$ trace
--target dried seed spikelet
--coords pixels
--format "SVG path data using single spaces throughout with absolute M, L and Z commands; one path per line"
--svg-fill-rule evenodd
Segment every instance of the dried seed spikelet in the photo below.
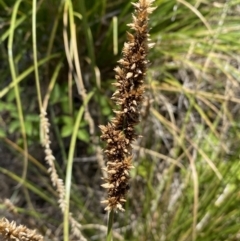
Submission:
M 15 222 L 10 222 L 6 219 L 4 218 L 0 220 L 0 236 L 2 236 L 3 240 L 10 241 L 42 241 L 44 240 L 42 236 L 37 234 L 35 230 L 31 230 L 26 227 L 22 225 L 17 226 Z
M 133 16 L 133 22 L 129 24 L 130 28 L 134 30 L 134 34 L 127 32 L 127 36 L 128 42 L 125 43 L 122 52 L 124 57 L 118 61 L 119 65 L 114 69 L 116 82 L 114 84 L 117 89 L 112 97 L 113 101 L 119 106 L 118 110 L 114 110 L 115 116 L 106 126 L 100 126 L 101 132 L 102 132 L 101 139 L 107 143 L 104 151 L 107 161 L 107 166 L 106 170 L 108 177 L 103 179 L 107 182 L 101 186 L 107 190 L 108 194 L 107 200 L 102 201 L 106 206 L 105 210 L 119 210 L 123 211 L 123 204 L 126 202 L 125 197 L 129 187 L 129 172 L 132 167 L 132 150 L 131 143 L 137 137 L 135 133 L 134 126 L 139 123 L 139 112 L 143 98 L 144 89 L 143 84 L 146 72 L 148 61 L 146 58 L 148 49 L 153 47 L 153 44 L 149 43 L 148 24 L 148 16 L 155 8 L 151 7 L 154 0 L 139 0 L 139 3 L 133 3 L 135 9 L 135 13 Z
M 43 145 L 46 156 L 46 160 L 49 166 L 48 171 L 50 174 L 52 183 L 58 193 L 58 202 L 62 213 L 64 213 L 66 208 L 65 197 L 65 186 L 63 180 L 59 178 L 57 171 L 55 167 L 55 158 L 50 147 L 51 142 L 50 139 L 49 130 L 50 124 L 48 120 L 46 111 L 43 108 L 40 115 L 41 127 L 43 134 L 43 140 L 42 145 Z M 82 226 L 70 215 L 69 214 L 69 218 L 72 228 L 71 230 L 73 235 L 77 237 L 79 241 L 86 241 L 86 240 L 83 236 L 79 227 Z M 25 239 L 21 239 L 23 240 L 25 241 Z M 26 241 L 28 240 L 27 238 Z

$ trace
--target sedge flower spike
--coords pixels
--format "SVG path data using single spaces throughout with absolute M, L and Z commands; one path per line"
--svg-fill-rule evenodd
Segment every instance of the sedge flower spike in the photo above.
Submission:
M 125 43 L 122 51 L 123 57 L 118 61 L 119 65 L 114 69 L 116 73 L 115 77 L 116 81 L 113 85 L 115 85 L 117 89 L 113 95 L 112 98 L 118 107 L 118 109 L 114 110 L 115 116 L 106 126 L 100 126 L 101 132 L 102 132 L 101 139 L 107 143 L 104 151 L 107 161 L 106 163 L 107 167 L 103 169 L 107 172 L 107 178 L 103 178 L 105 182 L 102 186 L 103 188 L 107 189 L 108 196 L 106 200 L 102 201 L 106 206 L 105 210 L 119 210 L 124 211 L 123 205 L 126 201 L 126 194 L 129 189 L 129 175 L 130 169 L 134 168 L 132 164 L 132 149 L 131 145 L 137 136 L 134 129 L 134 126 L 139 123 L 140 110 L 143 99 L 144 88 L 143 86 L 148 62 L 147 57 L 148 49 L 153 47 L 153 43 L 149 43 L 148 24 L 148 16 L 152 13 L 155 8 L 151 6 L 154 0 L 139 0 L 139 2 L 133 4 L 135 11 L 133 15 L 133 22 L 127 25 L 134 31 L 134 34 L 127 32 L 127 37 L 128 41 Z

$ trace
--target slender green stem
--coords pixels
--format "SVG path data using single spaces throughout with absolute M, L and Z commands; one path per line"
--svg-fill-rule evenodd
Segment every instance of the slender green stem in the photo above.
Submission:
M 89 93 L 83 104 L 80 108 L 74 125 L 73 132 L 71 139 L 70 148 L 68 158 L 67 170 L 66 174 L 65 185 L 66 190 L 65 201 L 66 205 L 64 215 L 64 241 L 69 241 L 69 214 L 70 198 L 71 186 L 72 172 L 73 160 L 75 148 L 76 143 L 77 135 L 81 121 L 84 111 L 85 107 L 93 95 L 94 93 L 94 91 L 93 91 Z
M 96 67 L 96 63 L 94 51 L 94 44 L 91 30 L 88 23 L 88 20 L 86 12 L 85 1 L 83 0 L 79 1 L 77 2 L 79 2 L 79 6 L 82 16 L 83 29 L 86 40 L 87 48 L 89 57 L 91 61 L 91 67 L 94 80 L 95 83 L 97 79 L 95 67 Z M 98 86 L 97 84 L 96 86 Z
M 28 157 L 27 159 L 28 153 L 28 149 L 26 131 L 24 122 L 24 118 L 21 101 L 20 92 L 18 84 L 14 84 L 14 89 L 16 100 L 18 112 L 18 114 L 21 130 L 23 140 L 24 158 L 24 164 L 22 176 L 22 181 L 23 183 L 26 178 L 27 173 Z M 20 4 L 22 0 L 18 0 L 15 4 L 14 9 L 12 14 L 8 44 L 8 54 L 10 70 L 12 79 L 12 83 L 16 83 L 17 77 L 17 76 L 13 55 L 13 43 L 15 26 L 16 22 L 17 14 Z
M 114 212 L 112 209 L 110 212 L 109 210 L 108 217 L 108 222 L 107 229 L 108 227 L 107 232 L 107 237 L 106 241 L 112 241 L 112 229 L 114 217 Z
M 62 0 L 60 4 L 59 5 L 57 12 L 56 19 L 55 17 L 51 33 L 49 39 L 47 50 L 46 56 L 50 56 L 53 46 L 54 40 L 56 36 L 57 29 L 59 24 L 60 16 L 62 13 L 63 5 L 65 1 L 66 0 Z
M 42 108 L 42 102 L 40 86 L 39 76 L 38 69 L 37 51 L 37 39 L 36 28 L 37 30 L 36 23 L 37 7 L 37 3 L 36 0 L 33 0 L 33 6 L 32 23 L 32 33 L 33 49 L 34 67 L 35 77 L 37 92 L 39 107 L 40 111 Z

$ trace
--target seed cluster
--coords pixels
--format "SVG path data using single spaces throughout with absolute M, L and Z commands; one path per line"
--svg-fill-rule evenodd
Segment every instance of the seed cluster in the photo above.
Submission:
M 151 7 L 151 5 L 154 0 L 139 0 L 139 3 L 133 3 L 135 10 L 135 15 L 133 15 L 133 23 L 129 24 L 130 28 L 134 30 L 135 34 L 127 33 L 128 42 L 125 43 L 123 49 L 123 58 L 118 61 L 119 65 L 114 69 L 116 73 L 115 78 L 117 82 L 113 84 L 118 88 L 112 96 L 113 100 L 119 108 L 118 110 L 114 110 L 116 116 L 105 126 L 99 126 L 102 132 L 101 139 L 107 143 L 104 153 L 105 153 L 107 160 L 107 166 L 106 170 L 108 174 L 107 178 L 103 179 L 107 182 L 101 186 L 108 189 L 108 199 L 101 202 L 106 204 L 107 206 L 104 210 L 111 210 L 118 209 L 123 211 L 123 203 L 126 202 L 125 197 L 129 187 L 129 172 L 132 167 L 132 150 L 131 143 L 135 140 L 137 136 L 135 133 L 134 126 L 139 123 L 140 111 L 141 104 L 143 100 L 144 87 L 143 86 L 148 61 L 146 57 L 149 48 L 153 47 L 153 43 L 148 43 L 149 39 L 148 28 L 148 16 L 155 8 Z
M 37 230 L 33 230 L 29 229 L 22 225 L 17 226 L 15 222 L 9 222 L 7 219 L 3 218 L 4 219 L 0 219 L 0 237 L 7 241 L 43 241 L 43 237 L 42 236 L 37 234 L 36 231 Z

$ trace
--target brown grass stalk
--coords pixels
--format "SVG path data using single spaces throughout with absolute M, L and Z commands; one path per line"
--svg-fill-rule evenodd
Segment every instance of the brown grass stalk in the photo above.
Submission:
M 134 34 L 127 32 L 127 36 L 128 42 L 125 43 L 122 51 L 123 57 L 118 61 L 119 65 L 114 69 L 116 73 L 115 78 L 117 82 L 113 84 L 117 87 L 117 89 L 111 98 L 119 108 L 113 112 L 117 115 L 105 126 L 99 126 L 102 132 L 101 139 L 107 143 L 106 147 L 104 151 L 107 161 L 107 168 L 105 169 L 107 173 L 107 178 L 103 178 L 106 182 L 101 186 L 108 190 L 108 198 L 101 202 L 107 205 L 105 209 L 110 211 L 115 210 L 124 210 L 123 205 L 126 201 L 125 197 L 129 187 L 129 172 L 132 167 L 132 143 L 137 136 L 133 127 L 139 123 L 140 115 L 140 110 L 143 99 L 144 88 L 143 84 L 145 79 L 148 61 L 147 58 L 148 48 L 154 47 L 152 43 L 149 43 L 148 24 L 148 17 L 155 8 L 151 7 L 154 0 L 139 0 L 139 3 L 133 3 L 135 9 L 135 13 L 133 16 L 133 22 L 127 25 L 134 31 Z

